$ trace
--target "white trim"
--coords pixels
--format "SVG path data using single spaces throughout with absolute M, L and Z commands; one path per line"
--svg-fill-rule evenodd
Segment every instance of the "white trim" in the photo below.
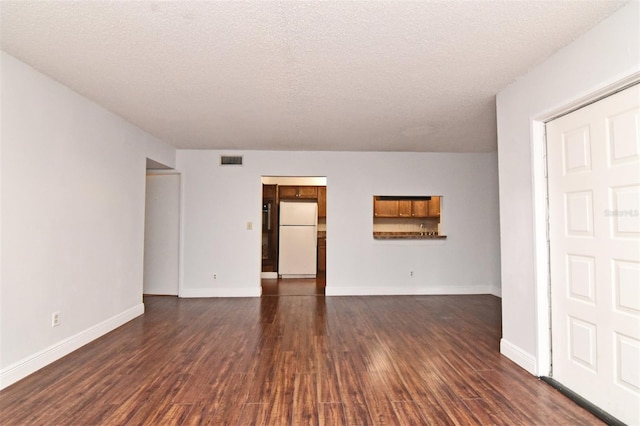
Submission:
M 205 298 L 228 297 L 261 297 L 261 288 L 259 287 L 243 288 L 183 288 L 180 293 L 179 297 L 184 298 Z
M 178 297 L 181 297 L 184 291 L 184 254 L 185 240 L 186 218 L 186 173 L 180 170 L 180 216 L 179 225 L 180 229 L 179 242 L 179 264 L 178 287 Z
M 636 68 L 634 68 L 608 82 L 576 96 L 572 101 L 552 107 L 534 117 L 534 121 L 541 121 L 546 122 L 567 114 L 590 104 L 598 101 L 615 93 L 640 82 L 640 71 Z
M 313 274 L 282 274 L 284 275 L 280 275 L 280 278 L 284 280 L 291 279 L 316 279 L 317 275 Z
M 492 286 L 490 286 L 490 290 L 489 294 L 493 295 L 502 299 L 501 286 L 495 285 Z
M 423 287 L 341 287 L 327 286 L 325 290 L 326 296 L 363 296 L 386 295 L 467 295 L 494 294 L 495 287 L 490 285 L 484 286 L 445 286 Z
M 85 345 L 130 321 L 144 313 L 144 304 L 141 303 L 133 307 L 72 336 L 61 341 L 5 368 L 0 373 L 0 389 L 3 389 L 35 372 Z
M 181 175 L 181 172 L 174 169 L 146 169 L 146 176 L 167 175 Z
M 261 272 L 261 279 L 277 279 L 278 277 L 278 273 L 276 272 Z
M 540 121 L 532 121 L 531 125 L 532 177 L 533 214 L 534 272 L 536 316 L 536 345 L 537 364 L 536 371 L 545 371 L 544 375 L 549 375 L 551 370 L 551 336 L 550 332 L 551 322 L 550 304 L 549 259 L 547 236 L 547 191 L 546 165 L 545 136 L 545 123 Z
M 536 358 L 530 354 L 525 351 L 502 338 L 500 342 L 500 353 L 508 358 L 527 371 L 533 375 L 538 376 L 536 368 Z

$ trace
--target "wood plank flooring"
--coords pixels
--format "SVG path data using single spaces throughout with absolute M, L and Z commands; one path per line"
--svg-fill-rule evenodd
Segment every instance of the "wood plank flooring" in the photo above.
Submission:
M 599 420 L 499 354 L 500 325 L 500 299 L 492 296 L 428 296 L 354 297 L 289 296 L 229 299 L 180 299 L 172 297 L 145 297 L 146 314 L 0 392 L 0 425 L 200 425 L 438 425 L 497 424 L 501 425 L 600 424 Z
M 300 296 L 325 295 L 326 278 L 324 274 L 320 274 L 314 279 L 302 279 L 296 278 L 280 279 L 265 279 L 261 280 L 262 296 Z

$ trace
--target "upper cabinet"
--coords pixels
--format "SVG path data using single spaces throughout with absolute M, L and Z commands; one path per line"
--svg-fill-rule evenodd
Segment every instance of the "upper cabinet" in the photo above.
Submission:
M 381 218 L 419 218 L 438 217 L 440 214 L 440 197 L 436 196 L 426 197 L 404 197 L 382 196 L 374 196 L 374 217 Z
M 279 186 L 279 199 L 318 199 L 318 187 L 314 186 Z
M 404 199 L 398 201 L 398 217 L 404 218 L 406 217 L 407 218 L 412 216 L 412 201 L 410 200 L 404 200 Z
M 397 199 L 387 199 L 384 197 L 380 197 L 376 196 L 374 199 L 374 216 L 382 218 L 387 217 L 394 218 L 399 216 L 399 203 Z
M 428 208 L 430 217 L 439 217 L 440 215 L 440 196 L 432 196 L 431 199 L 428 204 L 429 204 Z
M 304 199 L 317 199 L 318 197 L 318 187 L 314 186 L 299 186 L 298 189 L 298 197 Z
M 411 202 L 412 204 L 412 217 L 421 218 L 429 217 L 429 206 L 430 200 L 415 200 Z
M 277 185 L 269 185 L 263 184 L 263 199 L 268 199 L 275 200 L 276 196 L 276 191 Z
M 318 212 L 318 218 L 322 218 L 326 217 L 326 186 L 317 187 Z
M 318 218 L 326 218 L 326 186 L 316 186 L 294 185 L 278 185 L 279 200 L 310 200 L 317 201 L 318 209 Z

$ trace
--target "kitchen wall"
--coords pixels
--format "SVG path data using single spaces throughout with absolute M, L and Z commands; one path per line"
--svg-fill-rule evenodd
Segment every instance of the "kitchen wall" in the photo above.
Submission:
M 497 153 L 473 154 L 247 151 L 235 152 L 177 150 L 177 166 L 183 176 L 183 267 L 180 294 L 186 297 L 209 296 L 256 296 L 260 294 L 261 244 L 260 231 L 261 207 L 261 176 L 327 176 L 327 295 L 383 294 L 421 294 L 500 293 L 497 179 Z M 395 194 L 410 195 L 441 194 L 446 201 L 446 233 L 448 237 L 446 241 L 375 241 L 372 236 L 372 196 L 376 194 Z M 244 166 L 220 167 L 220 154 L 244 156 Z M 254 225 L 252 230 L 246 229 L 249 221 Z
M 640 71 L 640 29 L 638 22 L 640 3 L 634 0 L 498 94 L 497 99 L 498 136 L 500 174 L 500 204 L 501 230 L 503 334 L 501 352 L 535 375 L 549 375 L 548 296 L 545 232 L 544 168 L 542 120 L 549 118 L 557 111 L 624 78 Z
M 0 58 L 2 123 L 0 133 L 1 153 L 1 199 L 0 222 L 1 235 L 0 294 L 0 388 L 8 385 L 142 313 L 142 285 L 146 157 L 172 167 L 175 160 L 175 150 L 69 89 L 3 52 Z M 60 312 L 60 325 L 52 328 L 52 312 Z

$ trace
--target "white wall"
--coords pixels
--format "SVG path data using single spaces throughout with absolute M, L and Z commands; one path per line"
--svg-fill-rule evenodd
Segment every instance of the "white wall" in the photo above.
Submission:
M 142 285 L 146 157 L 171 166 L 175 160 L 175 150 L 79 95 L 3 52 L 1 58 L 1 208 L 2 250 L 0 282 L 0 386 L 4 387 L 142 313 Z M 60 311 L 60 326 L 51 327 L 51 315 Z
M 533 374 L 548 375 L 548 303 L 546 287 L 546 269 L 544 264 L 544 182 L 541 178 L 543 161 L 540 120 L 551 118 L 553 113 L 640 70 L 640 3 L 633 1 L 501 92 L 497 97 L 498 141 L 500 188 L 503 332 L 501 351 Z
M 221 152 L 178 150 L 177 165 L 183 176 L 183 276 L 180 296 L 256 296 L 260 294 L 261 244 L 261 176 L 327 176 L 327 295 L 376 294 L 419 294 L 500 293 L 499 251 L 496 153 L 480 154 L 374 153 L 249 151 L 237 153 L 244 155 L 245 166 L 223 167 L 218 166 Z M 440 194 L 444 197 L 443 213 L 448 237 L 447 241 L 381 241 L 372 239 L 372 197 L 375 193 L 409 195 Z M 253 230 L 247 230 L 247 222 L 254 222 Z M 412 279 L 409 274 L 410 269 L 416 273 Z

